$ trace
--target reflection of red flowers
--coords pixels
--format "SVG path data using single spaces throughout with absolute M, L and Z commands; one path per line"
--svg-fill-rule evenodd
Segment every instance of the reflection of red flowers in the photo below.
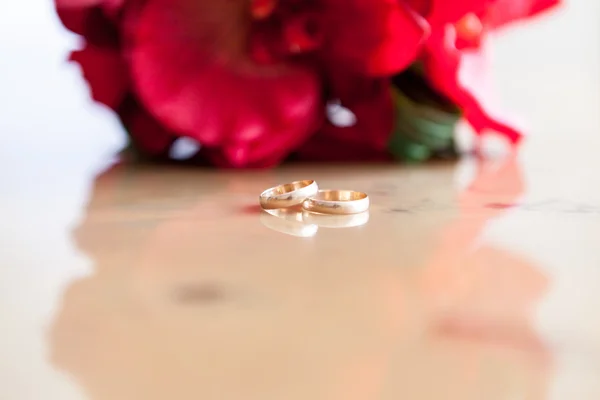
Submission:
M 501 5 L 509 0 L 463 0 L 449 7 L 441 0 L 242 0 L 221 1 L 201 0 L 55 0 L 58 12 L 65 26 L 85 39 L 85 48 L 73 53 L 72 58 L 81 65 L 94 99 L 114 109 L 119 115 L 137 147 L 150 155 L 164 155 L 176 137 L 187 136 L 201 142 L 203 157 L 215 165 L 240 167 L 276 165 L 294 151 L 309 158 L 329 158 L 334 151 L 342 158 L 364 159 L 385 158 L 385 148 L 394 124 L 390 78 L 421 58 L 432 85 L 464 109 L 466 117 L 478 129 L 491 128 L 513 135 L 509 129 L 489 118 L 471 95 L 458 86 L 456 76 L 461 54 L 444 47 L 448 25 L 457 28 L 468 13 L 485 22 L 489 15 L 491 28 L 504 23 Z M 358 123 L 350 127 L 336 127 L 325 118 L 325 105 L 331 101 L 339 101 L 356 115 Z M 534 11 L 549 5 L 550 0 L 521 0 L 522 4 L 539 4 Z M 496 8 L 481 6 L 488 3 L 498 4 Z

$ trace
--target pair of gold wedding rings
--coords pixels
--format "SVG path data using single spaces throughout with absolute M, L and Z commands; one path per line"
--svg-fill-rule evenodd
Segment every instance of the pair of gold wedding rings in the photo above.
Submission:
M 364 193 L 350 190 L 320 190 L 315 180 L 302 180 L 290 183 L 279 185 L 264 191 L 259 197 L 259 201 L 262 208 L 266 210 L 270 210 L 294 207 L 301 205 L 304 211 L 321 214 L 349 215 L 361 213 L 367 211 L 370 206 L 370 202 L 369 197 Z

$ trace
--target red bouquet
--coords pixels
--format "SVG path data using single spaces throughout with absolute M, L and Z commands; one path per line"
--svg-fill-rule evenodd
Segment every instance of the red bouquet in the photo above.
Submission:
M 453 130 L 458 119 L 465 118 L 479 134 L 489 129 L 503 134 L 515 144 L 521 133 L 490 115 L 457 76 L 465 52 L 477 51 L 487 32 L 514 21 L 530 17 L 555 5 L 558 0 L 125 0 L 55 0 L 58 13 L 65 26 L 83 38 L 83 47 L 70 57 L 80 64 L 94 99 L 116 111 L 138 153 L 156 159 L 167 158 L 175 140 L 186 136 L 201 144 L 193 159 L 223 167 L 270 167 L 290 158 L 327 161 L 403 159 L 421 160 L 454 152 Z

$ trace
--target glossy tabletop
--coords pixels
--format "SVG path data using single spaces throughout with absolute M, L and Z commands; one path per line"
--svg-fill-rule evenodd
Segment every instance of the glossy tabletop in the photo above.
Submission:
M 70 38 L 59 27 L 48 6 L 11 8 L 14 17 L 3 16 L 1 49 L 15 55 L 1 65 L 0 85 L 12 89 L 12 97 L 0 93 L 0 184 L 0 400 L 120 400 L 189 399 L 429 400 L 600 399 L 600 156 L 600 50 L 597 5 L 578 0 L 553 17 L 497 40 L 493 70 L 503 104 L 529 118 L 531 134 L 518 154 L 414 166 L 290 165 L 271 171 L 235 172 L 129 164 L 114 156 L 123 144 L 123 136 L 110 112 L 89 103 L 75 69 L 61 65 Z M 265 213 L 258 207 L 258 195 L 269 186 L 304 179 L 316 179 L 321 187 L 359 190 L 370 194 L 370 213 L 347 218 L 307 217 L 295 211 Z M 22 26 L 32 27 L 17 40 L 4 39 Z

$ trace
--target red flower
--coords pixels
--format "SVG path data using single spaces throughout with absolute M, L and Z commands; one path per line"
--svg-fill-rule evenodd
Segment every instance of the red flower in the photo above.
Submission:
M 118 18 L 125 0 L 55 0 L 57 12 L 63 23 L 68 29 L 85 37 L 87 42 L 96 44 L 101 43 L 110 43 L 114 44 L 118 39 L 119 35 L 114 24 Z
M 535 16 L 552 8 L 560 4 L 560 0 L 497 0 L 476 15 L 481 19 L 484 29 L 488 30 L 500 28 L 507 24 L 526 19 Z
M 371 135 L 378 144 L 386 140 L 392 121 L 391 105 L 386 88 L 368 95 L 372 103 L 363 102 L 363 94 L 353 89 L 354 81 L 365 81 L 367 86 L 380 85 L 381 76 L 388 76 L 400 71 L 415 59 L 424 31 L 412 13 L 394 0 L 309 0 L 234 0 L 227 2 L 203 0 L 56 0 L 59 14 L 66 26 L 86 38 L 86 47 L 71 58 L 80 63 L 91 88 L 94 99 L 116 110 L 132 136 L 146 151 L 163 152 L 174 136 L 190 136 L 203 145 L 202 155 L 221 166 L 265 166 L 277 164 L 317 133 L 324 122 L 325 105 L 328 99 L 339 99 L 349 104 L 357 104 L 360 114 L 381 116 L 384 121 L 375 123 L 373 132 L 359 132 L 363 142 Z M 138 126 L 146 127 L 153 138 L 145 142 L 146 132 L 137 132 Z M 139 120 L 152 121 L 153 130 Z M 125 98 L 131 99 L 127 107 L 121 106 Z M 342 79 L 337 70 L 345 71 Z
M 432 86 L 456 104 L 463 110 L 464 116 L 478 133 L 493 130 L 506 136 L 513 144 L 520 140 L 522 134 L 509 125 L 490 115 L 475 96 L 472 89 L 459 79 L 459 73 L 463 59 L 463 49 L 476 49 L 480 46 L 483 35 L 488 31 L 502 26 L 510 22 L 530 17 L 558 4 L 560 0 L 465 0 L 454 2 L 443 0 L 412 0 L 417 6 L 426 11 L 425 15 L 431 27 L 432 33 L 426 43 L 422 58 L 425 74 Z
M 527 17 L 553 4 L 558 0 L 464 0 L 450 3 L 444 0 L 55 0 L 59 15 L 65 26 L 85 39 L 85 46 L 71 57 L 81 65 L 94 99 L 116 110 L 136 146 L 150 155 L 166 155 L 176 137 L 188 136 L 202 143 L 200 157 L 216 165 L 226 167 L 265 167 L 277 164 L 294 152 L 303 157 L 378 159 L 387 157 L 386 146 L 393 128 L 395 115 L 390 89 L 390 78 L 420 58 L 423 62 L 426 76 L 433 87 L 462 108 L 466 117 L 477 130 L 496 129 L 516 141 L 520 135 L 508 126 L 489 116 L 470 91 L 459 83 L 458 72 L 462 58 L 461 47 L 476 46 L 483 33 L 516 18 Z M 339 102 L 356 116 L 356 125 L 343 127 L 335 126 L 325 118 L 326 105 L 333 101 Z
M 74 51 L 71 55 L 71 60 L 75 61 L 81 65 L 85 79 L 92 84 L 92 95 L 93 99 L 114 109 L 118 107 L 124 99 L 129 89 L 130 81 L 126 65 L 118 49 L 105 46 L 97 46 L 89 43 L 83 50 Z

